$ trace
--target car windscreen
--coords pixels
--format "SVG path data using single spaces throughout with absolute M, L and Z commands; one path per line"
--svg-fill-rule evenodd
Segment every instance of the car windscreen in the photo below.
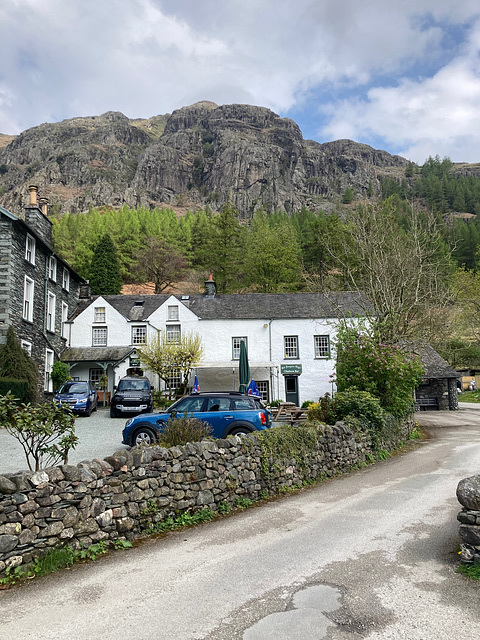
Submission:
M 147 380 L 120 380 L 118 387 L 118 391 L 150 391 L 150 385 Z
M 88 387 L 87 383 L 77 382 L 67 382 L 60 388 L 59 393 L 63 393 L 80 394 L 88 393 Z

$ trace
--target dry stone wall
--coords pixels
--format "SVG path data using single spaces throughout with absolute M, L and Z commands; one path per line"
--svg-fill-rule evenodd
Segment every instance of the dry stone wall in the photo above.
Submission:
M 265 448 L 258 434 L 212 441 L 207 440 L 167 449 L 156 446 L 119 451 L 104 460 L 96 460 L 50 468 L 36 472 L 24 472 L 0 476 L 0 572 L 28 563 L 51 547 L 69 545 L 77 549 L 85 548 L 101 540 L 136 539 L 151 525 L 171 515 L 207 507 L 216 512 L 222 502 L 235 506 L 239 498 L 255 499 L 276 494 L 296 485 L 347 471 L 366 461 L 372 453 L 372 444 L 369 433 L 338 423 L 334 426 L 312 427 L 308 433 L 312 444 L 304 455 L 292 458 Z M 393 445 L 407 438 L 410 424 Z
M 462 541 L 460 554 L 461 553 L 461 561 L 467 564 L 476 563 L 480 563 L 480 475 L 476 475 L 462 480 L 458 485 L 457 490 L 457 498 L 462 505 L 462 509 L 458 514 L 457 518 L 460 523 L 459 534 Z

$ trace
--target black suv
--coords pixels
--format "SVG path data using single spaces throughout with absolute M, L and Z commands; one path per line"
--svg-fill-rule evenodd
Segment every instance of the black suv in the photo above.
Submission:
M 131 414 L 147 413 L 153 411 L 153 404 L 152 387 L 149 381 L 146 377 L 131 377 L 127 376 L 120 379 L 119 383 L 111 400 L 110 413 L 110 417 L 117 417 L 127 414 Z

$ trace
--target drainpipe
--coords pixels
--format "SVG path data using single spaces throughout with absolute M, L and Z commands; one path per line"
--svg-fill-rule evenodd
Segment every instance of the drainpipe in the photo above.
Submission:
M 271 364 L 272 360 L 272 342 L 271 325 L 273 321 L 273 319 L 269 319 L 268 325 L 269 337 L 269 361 Z M 273 401 L 274 399 L 274 392 L 273 394 L 274 388 L 274 379 L 272 371 L 272 367 L 271 366 L 269 367 L 270 371 L 270 387 L 272 398 Z

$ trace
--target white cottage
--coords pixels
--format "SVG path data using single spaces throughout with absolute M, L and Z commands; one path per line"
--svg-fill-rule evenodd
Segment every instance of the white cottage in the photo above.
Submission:
M 208 281 L 205 295 L 114 295 L 100 296 L 81 302 L 74 316 L 70 319 L 68 336 L 69 346 L 61 358 L 69 364 L 72 377 L 98 382 L 103 375 L 108 375 L 108 388 L 110 392 L 121 377 L 130 373 L 142 373 L 150 378 L 155 387 L 161 389 L 163 384 L 149 370 L 143 370 L 135 348 L 162 331 L 173 342 L 182 334 L 194 332 L 201 336 L 205 356 L 192 374 L 196 374 L 202 391 L 239 389 L 238 368 L 241 342 L 246 341 L 251 375 L 266 401 L 285 400 L 300 405 L 307 400 L 315 400 L 332 389 L 331 375 L 335 364 L 331 356 L 331 346 L 340 318 L 364 316 L 365 300 L 354 292 L 320 293 L 251 294 L 216 295 L 213 281 Z M 180 386 L 180 376 L 171 380 L 172 388 Z

